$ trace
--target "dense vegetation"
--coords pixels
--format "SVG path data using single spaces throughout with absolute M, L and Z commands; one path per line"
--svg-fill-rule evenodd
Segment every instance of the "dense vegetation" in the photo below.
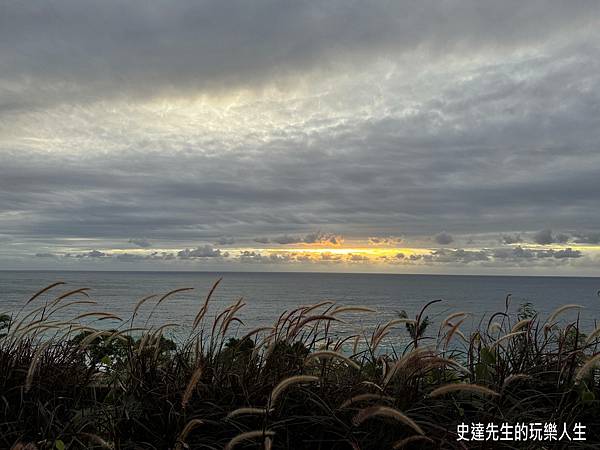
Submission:
M 71 448 L 155 449 L 214 449 L 229 448 L 282 449 L 490 448 L 596 448 L 600 442 L 600 380 L 595 367 L 600 329 L 583 334 L 577 321 L 565 321 L 575 313 L 576 305 L 567 305 L 543 319 L 527 304 L 513 311 L 507 296 L 506 309 L 481 322 L 476 332 L 460 330 L 469 316 L 466 312 L 455 312 L 437 324 L 424 314 L 440 305 L 430 302 L 413 319 L 403 312 L 394 320 L 369 331 L 360 330 L 354 335 L 337 335 L 334 328 L 339 321 L 354 322 L 357 315 L 373 313 L 368 307 L 343 307 L 329 301 L 284 312 L 273 326 L 252 330 L 244 336 L 231 336 L 244 304 L 241 299 L 222 311 L 212 312 L 209 301 L 218 282 L 192 315 L 188 338 L 176 345 L 164 336 L 171 324 L 158 327 L 138 324 L 139 312 L 170 300 L 181 290 L 140 300 L 131 315 L 114 330 L 101 329 L 104 320 L 121 320 L 109 312 L 91 311 L 68 320 L 55 319 L 73 306 L 91 303 L 84 288 L 50 296 L 61 283 L 50 286 L 29 299 L 22 311 L 0 316 L 0 448 L 56 449 Z M 587 425 L 585 442 L 458 442 L 458 423 L 513 423 L 549 422 Z M 400 329 L 406 338 L 397 342 L 390 331 Z

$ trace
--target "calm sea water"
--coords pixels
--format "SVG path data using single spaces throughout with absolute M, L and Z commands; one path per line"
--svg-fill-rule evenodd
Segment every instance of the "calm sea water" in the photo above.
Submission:
M 600 297 L 596 294 L 600 288 L 600 278 L 400 275 L 363 274 L 271 273 L 143 272 L 76 272 L 0 271 L 0 312 L 16 311 L 36 291 L 56 281 L 68 283 L 51 292 L 58 293 L 81 287 L 91 287 L 90 296 L 99 303 L 92 309 L 108 311 L 127 319 L 138 300 L 147 295 L 164 293 L 176 288 L 193 287 L 193 291 L 179 294 L 165 301 L 154 313 L 152 320 L 162 323 L 172 322 L 184 325 L 191 323 L 211 286 L 220 277 L 224 277 L 211 302 L 211 316 L 242 296 L 247 304 L 240 314 L 244 322 L 242 330 L 271 324 L 283 311 L 329 299 L 344 305 L 365 305 L 378 310 L 377 314 L 347 316 L 349 323 L 341 327 L 369 326 L 393 318 L 398 310 L 405 310 L 413 317 L 428 300 L 444 299 L 427 312 L 432 318 L 443 319 L 449 312 L 466 311 L 473 313 L 471 325 L 494 312 L 503 310 L 507 294 L 512 294 L 512 310 L 516 311 L 519 304 L 530 301 L 540 313 L 547 313 L 564 304 L 576 303 L 584 306 L 581 317 L 585 325 L 592 327 L 596 319 L 600 319 Z M 61 311 L 62 318 L 72 317 L 85 309 L 75 306 Z M 145 305 L 146 315 L 153 306 L 150 302 Z M 570 312 L 570 317 L 576 317 L 577 312 Z M 35 303 L 52 297 L 48 295 Z

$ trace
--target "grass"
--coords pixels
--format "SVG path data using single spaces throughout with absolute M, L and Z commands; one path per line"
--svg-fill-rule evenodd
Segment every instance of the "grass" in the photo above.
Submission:
M 87 288 L 51 295 L 64 287 L 59 282 L 34 295 L 20 311 L 0 316 L 0 448 L 38 449 L 89 448 L 138 449 L 252 449 L 517 448 L 539 448 L 539 444 L 507 442 L 466 443 L 457 441 L 457 423 L 549 422 L 586 425 L 586 441 L 569 442 L 568 448 L 597 448 L 600 438 L 600 379 L 598 371 L 600 329 L 584 333 L 578 321 L 564 320 L 576 313 L 578 305 L 567 305 L 542 318 L 527 304 L 513 311 L 508 296 L 505 310 L 492 315 L 475 330 L 464 331 L 460 328 L 469 314 L 457 311 L 435 325 L 425 313 L 438 304 L 430 301 L 413 319 L 402 311 L 396 319 L 375 328 L 341 336 L 334 331 L 338 322 L 355 323 L 357 315 L 373 313 L 368 307 L 342 307 L 328 301 L 283 312 L 275 324 L 256 329 L 240 337 L 231 331 L 241 320 L 243 299 L 220 311 L 212 312 L 210 300 L 218 281 L 205 299 L 199 301 L 197 311 L 191 311 L 187 337 L 178 344 L 164 336 L 172 324 L 156 326 L 138 322 L 141 310 L 148 310 L 151 317 L 160 303 L 184 290 L 177 290 L 139 300 L 129 318 L 118 318 L 110 312 L 92 310 Z M 75 306 L 91 309 L 68 320 L 57 319 Z M 393 338 L 392 329 L 401 330 L 406 339 Z M 106 329 L 105 322 L 120 323 L 113 329 Z

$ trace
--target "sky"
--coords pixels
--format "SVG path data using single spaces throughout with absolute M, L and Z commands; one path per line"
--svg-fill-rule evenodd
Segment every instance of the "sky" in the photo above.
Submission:
M 0 269 L 317 271 L 468 274 L 600 275 L 600 1 L 515 0 L 321 1 L 233 0 L 174 1 L 0 0 Z

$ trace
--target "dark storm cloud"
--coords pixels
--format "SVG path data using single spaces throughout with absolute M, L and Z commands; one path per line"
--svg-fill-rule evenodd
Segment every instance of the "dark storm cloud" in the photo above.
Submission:
M 368 3 L 340 0 L 284 2 L 267 0 L 223 2 L 219 0 L 162 2 L 106 0 L 102 2 L 60 0 L 52 2 L 4 2 L 0 9 L 0 62 L 6 86 L 2 91 L 0 113 L 33 108 L 40 104 L 71 102 L 125 93 L 139 95 L 241 86 L 261 86 L 274 80 L 313 70 L 329 69 L 337 63 L 344 65 L 419 49 L 435 55 L 488 47 L 496 49 L 541 41 L 554 33 L 580 30 L 597 19 L 598 4 L 595 0 L 560 1 L 556 0 L 520 2 L 516 0 L 494 1 L 468 0 L 441 2 L 433 0 L 388 2 L 382 0 Z

